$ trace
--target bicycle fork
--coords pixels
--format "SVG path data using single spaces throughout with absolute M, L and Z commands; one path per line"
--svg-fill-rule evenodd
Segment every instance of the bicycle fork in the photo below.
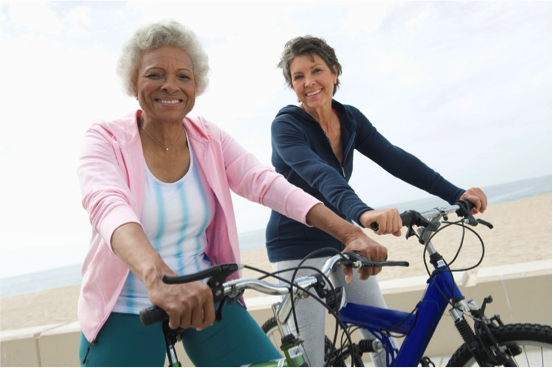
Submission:
M 490 329 L 494 327 L 494 321 L 499 325 L 504 325 L 498 314 L 490 319 L 484 315 L 486 304 L 490 303 L 494 300 L 490 296 L 485 298 L 481 308 L 472 300 L 467 302 L 464 300 L 459 300 L 449 312 L 459 333 L 468 347 L 474 358 L 480 366 L 485 366 L 490 365 L 495 366 L 499 365 L 506 366 L 516 366 L 516 364 L 512 359 L 512 355 L 518 355 L 521 351 L 520 347 L 513 344 L 513 346 L 503 346 L 499 344 Z M 465 317 L 469 314 L 475 317 L 475 330 L 471 328 Z

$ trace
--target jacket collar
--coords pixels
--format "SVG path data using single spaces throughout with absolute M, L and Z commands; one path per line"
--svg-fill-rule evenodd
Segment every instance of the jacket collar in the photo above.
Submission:
M 117 137 L 120 146 L 125 147 L 137 142 L 140 138 L 138 128 L 138 119 L 142 114 L 142 110 L 139 109 L 115 120 L 103 121 L 100 125 L 107 127 L 112 134 Z M 183 124 L 189 137 L 196 140 L 204 143 L 210 139 L 206 132 L 206 126 L 205 121 L 202 117 L 193 118 L 185 117 Z
M 357 123 L 354 117 L 348 109 L 343 105 L 339 102 L 333 99 L 332 102 L 332 108 L 337 111 L 340 117 L 340 123 L 346 126 L 349 130 L 353 132 L 357 130 Z M 290 114 L 295 116 L 305 122 L 318 125 L 317 121 L 306 112 L 297 105 L 288 105 L 283 108 L 278 112 L 276 117 L 283 115 Z
M 183 124 L 186 130 L 189 139 L 193 139 L 202 143 L 206 143 L 210 140 L 207 133 L 207 129 L 205 121 L 202 117 L 191 118 L 189 117 L 184 117 Z

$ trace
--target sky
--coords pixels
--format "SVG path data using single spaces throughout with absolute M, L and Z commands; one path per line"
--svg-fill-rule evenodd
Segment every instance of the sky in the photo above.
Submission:
M 203 1 L 0 2 L 0 278 L 82 262 L 92 233 L 87 214 L 81 204 L 81 195 L 76 172 L 82 139 L 87 128 L 96 120 L 115 118 L 138 108 L 137 102 L 124 94 L 114 68 L 122 45 L 140 24 L 171 18 L 188 26 L 198 35 L 210 58 L 210 87 L 197 101 L 191 116 L 201 115 L 222 127 L 263 162 L 271 166 L 270 123 L 281 107 L 298 102 L 294 93 L 286 85 L 277 64 L 285 43 L 295 36 L 311 35 L 323 38 L 335 49 L 343 70 L 336 100 L 358 107 L 384 136 L 396 145 L 412 153 L 459 187 L 487 186 L 552 174 L 552 3 L 548 1 L 532 2 L 468 2 L 294 1 Z M 356 153 L 354 174 L 350 184 L 364 201 L 374 208 L 427 197 L 427 193 L 401 182 L 364 157 Z M 265 228 L 270 210 L 235 196 L 238 231 L 242 233 Z

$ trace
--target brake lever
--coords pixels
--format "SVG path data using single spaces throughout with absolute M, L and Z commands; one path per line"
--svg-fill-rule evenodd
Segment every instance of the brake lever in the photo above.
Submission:
M 490 229 L 493 229 L 493 225 L 485 220 L 479 219 L 475 219 L 471 212 L 473 205 L 470 201 L 466 200 L 460 200 L 455 203 L 460 207 L 456 212 L 458 216 L 466 218 L 464 219 L 469 225 L 474 226 L 481 224 L 486 226 Z
M 416 234 L 415 230 L 414 230 L 412 226 L 413 225 L 409 226 L 406 233 L 405 238 L 408 239 L 412 236 Z
M 347 251 L 349 252 L 342 253 L 347 256 L 352 265 L 358 268 L 363 267 L 386 267 L 393 266 L 408 267 L 409 263 L 405 261 L 385 261 L 381 262 L 371 261 L 367 259 L 362 255 L 356 252 L 352 251 Z
M 211 287 L 213 295 L 214 302 L 221 301 L 221 304 L 224 299 L 223 287 L 222 285 L 228 276 L 242 268 L 241 265 L 235 264 L 222 264 L 224 265 L 219 265 L 221 269 L 220 272 L 214 275 L 208 280 L 207 284 Z
M 224 264 L 213 266 L 192 275 L 176 276 L 175 277 L 171 276 L 163 275 L 162 281 L 167 284 L 179 284 L 202 280 L 209 277 L 207 283 L 212 290 L 214 302 L 222 301 L 224 296 L 222 284 L 230 275 L 244 267 L 240 264 L 232 263 L 230 264 Z
M 493 225 L 490 223 L 486 221 L 481 219 L 477 219 L 476 221 L 481 224 L 488 227 L 489 229 L 493 229 Z
M 460 200 L 455 203 L 459 206 L 459 208 L 456 212 L 457 215 L 464 218 L 466 223 L 472 226 L 474 226 L 478 225 L 478 223 L 471 213 L 471 209 L 472 209 L 474 205 L 469 201 L 467 200 Z

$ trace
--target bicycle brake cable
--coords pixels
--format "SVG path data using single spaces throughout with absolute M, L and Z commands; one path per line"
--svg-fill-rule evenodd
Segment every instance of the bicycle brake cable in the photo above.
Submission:
M 338 250 L 333 248 L 326 247 L 313 251 L 303 258 L 298 266 L 299 267 L 305 262 L 309 259 L 313 258 L 317 254 L 330 251 L 335 254 L 340 255 L 344 258 L 344 256 Z M 338 326 L 344 327 L 343 323 L 339 319 L 337 315 L 338 311 L 338 304 L 336 304 L 336 309 L 335 313 L 331 313 L 335 316 L 336 321 L 335 328 L 335 332 L 333 338 L 333 346 L 335 350 L 336 341 L 338 334 Z M 297 317 L 295 307 L 295 305 L 292 305 L 292 312 L 295 325 L 299 332 L 299 325 L 297 321 Z M 332 284 L 328 278 L 318 269 L 315 270 L 323 277 L 330 287 Z M 336 291 L 332 286 L 332 292 L 335 301 L 339 300 L 338 299 Z M 299 269 L 296 269 L 292 276 L 291 283 L 295 280 L 297 273 Z M 330 306 L 329 306 L 324 303 L 325 308 L 330 311 L 331 310 Z M 352 338 L 348 337 L 350 343 Z
M 485 251 L 485 246 L 483 240 L 476 231 L 468 227 L 461 220 L 456 222 L 444 222 L 446 225 L 440 228 L 435 232 L 433 233 L 425 244 L 423 255 L 423 263 L 429 277 L 432 281 L 436 288 L 452 308 L 457 308 L 442 291 L 434 279 L 431 275 L 430 271 L 426 262 L 425 255 L 429 244 L 436 234 L 452 225 L 461 226 L 463 229 L 463 237 L 460 244 L 459 249 L 462 247 L 464 240 L 464 230 L 467 229 L 473 233 L 479 240 L 482 247 L 482 251 L 481 256 L 478 262 L 474 265 L 470 267 L 464 269 L 452 270 L 450 267 L 451 263 L 446 263 L 447 268 L 447 272 L 449 272 L 454 284 L 456 284 L 454 279 L 453 272 L 467 271 L 475 268 L 479 266 L 483 260 Z M 437 270 L 440 272 L 446 272 L 443 270 Z M 461 251 L 458 249 L 457 255 Z M 453 297 L 454 295 L 455 290 L 453 290 Z M 454 261 L 457 256 L 456 254 Z
M 293 284 L 293 280 L 287 280 L 278 276 L 276 274 L 294 270 L 296 271 L 300 269 L 310 269 L 320 274 L 330 286 L 332 284 L 329 279 L 318 268 L 309 266 L 304 266 L 281 270 L 271 273 L 256 268 L 251 266 L 244 265 L 244 268 L 250 269 L 261 273 L 265 275 L 265 276 L 261 278 L 272 277 L 283 282 L 294 286 L 298 289 L 306 293 L 313 298 L 326 309 L 328 310 L 331 315 L 335 318 L 336 324 L 333 345 L 335 349 L 339 325 L 344 330 L 347 328 L 339 318 L 336 311 L 335 311 L 328 305 L 308 290 L 296 284 Z M 294 322 L 298 331 L 299 331 L 299 327 L 295 313 L 295 307 L 292 303 L 292 310 L 294 318 Z M 332 248 L 327 249 L 322 249 L 312 253 L 316 253 L 330 249 L 335 250 Z M 350 346 L 352 343 L 351 336 L 347 335 Z M 332 289 L 336 301 L 337 299 L 336 290 Z M 292 294 L 292 289 L 290 291 Z

